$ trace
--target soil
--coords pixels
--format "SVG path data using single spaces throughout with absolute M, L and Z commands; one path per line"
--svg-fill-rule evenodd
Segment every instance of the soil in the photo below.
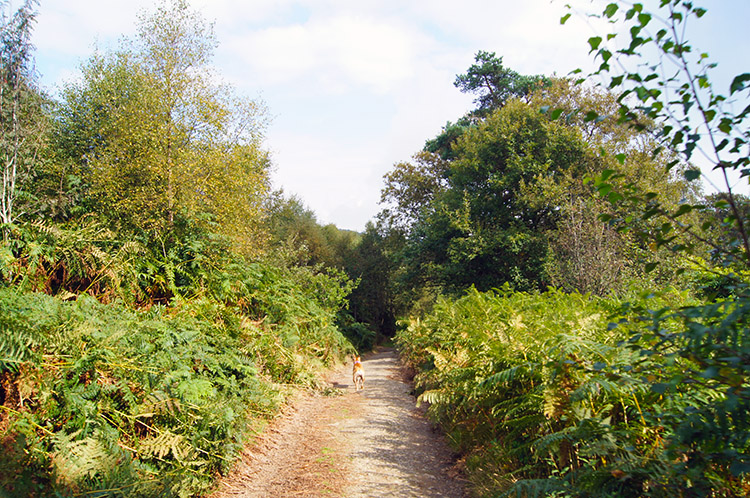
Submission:
M 332 373 L 329 381 L 332 388 L 321 391 L 300 393 L 282 414 L 245 453 L 234 471 L 224 480 L 211 498 L 302 497 L 429 497 L 456 498 L 468 496 L 454 455 L 446 445 L 441 434 L 427 421 L 411 393 L 412 388 L 393 349 L 381 349 L 362 358 L 366 378 L 364 390 L 356 391 L 352 382 L 350 365 L 342 366 Z

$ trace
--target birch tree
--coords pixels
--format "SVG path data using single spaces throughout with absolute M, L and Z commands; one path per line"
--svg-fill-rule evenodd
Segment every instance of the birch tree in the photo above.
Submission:
M 67 143 L 69 158 L 79 164 L 83 177 L 88 181 L 97 209 L 113 220 L 160 235 L 172 231 L 180 220 L 193 220 L 208 213 L 214 230 L 229 236 L 246 251 L 260 244 L 261 207 L 268 190 L 269 157 L 262 145 L 266 109 L 261 103 L 237 95 L 231 87 L 220 83 L 209 67 L 216 41 L 212 26 L 182 0 L 162 1 L 154 11 L 140 16 L 138 38 L 125 41 L 119 51 L 95 55 L 83 69 L 83 80 L 66 87 L 59 138 Z
M 2 170 L 2 184 L 0 194 L 0 223 L 6 225 L 15 221 L 19 215 L 15 207 L 20 182 L 34 164 L 39 141 L 34 120 L 34 111 L 39 109 L 40 99 L 35 89 L 30 36 L 35 16 L 36 0 L 26 0 L 16 12 L 11 14 L 11 4 L 7 1 L 0 1 L 0 92 L 0 158 Z M 3 237 L 7 239 L 7 229 Z

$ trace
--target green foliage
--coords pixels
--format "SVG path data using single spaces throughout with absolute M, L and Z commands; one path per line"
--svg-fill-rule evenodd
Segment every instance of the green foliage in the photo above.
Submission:
M 730 302 L 702 305 L 677 294 L 636 298 L 625 303 L 551 291 L 541 294 L 512 293 L 507 290 L 482 293 L 474 291 L 455 301 L 439 298 L 432 313 L 421 319 L 410 319 L 396 338 L 405 360 L 419 370 L 416 379 L 421 401 L 429 404 L 428 414 L 443 427 L 456 448 L 467 454 L 467 467 L 480 496 L 497 496 L 502 490 L 509 496 L 544 496 L 553 489 L 562 496 L 685 496 L 741 496 L 748 483 L 740 477 L 745 473 L 750 434 L 747 418 L 747 334 L 745 306 Z M 607 325 L 613 319 L 621 325 Z
M 213 230 L 231 239 L 236 249 L 246 254 L 257 255 L 265 240 L 261 225 L 262 207 L 269 188 L 268 172 L 270 161 L 262 146 L 262 133 L 265 122 L 265 109 L 261 103 L 240 98 L 227 85 L 217 85 L 208 67 L 215 43 L 212 27 L 183 1 L 161 3 L 155 12 L 141 17 L 139 37 L 136 41 L 127 41 L 119 51 L 95 54 L 82 69 L 82 79 L 64 87 L 55 136 L 58 159 L 81 180 L 86 191 L 86 209 L 97 212 L 110 225 L 136 232 L 146 230 L 155 238 L 167 237 L 181 218 L 194 222 L 211 219 Z
M 625 375 L 640 378 L 648 389 L 662 398 L 659 409 L 649 410 L 644 417 L 655 427 L 664 427 L 664 449 L 667 459 L 661 470 L 661 482 L 654 485 L 653 496 L 672 496 L 676 490 L 688 490 L 695 495 L 739 496 L 747 491 L 749 470 L 750 424 L 747 415 L 750 404 L 750 385 L 747 381 L 750 370 L 750 335 L 748 325 L 750 309 L 746 285 L 740 285 L 731 297 L 683 307 L 635 308 L 630 322 L 620 322 L 636 329 L 628 341 L 631 349 L 639 354 L 639 360 L 621 368 Z
M 33 203 L 34 189 L 31 184 L 35 176 L 41 172 L 42 155 L 49 130 L 49 120 L 46 113 L 48 101 L 37 87 L 33 63 L 33 47 L 31 43 L 31 34 L 36 15 L 37 0 L 26 0 L 12 13 L 13 4 L 7 1 L 0 2 L 0 158 L 2 177 L 0 184 L 0 224 L 5 225 L 15 222 Z M 7 229 L 3 227 L 3 239 L 7 240 Z
M 297 255 L 296 264 L 313 266 L 317 265 L 344 270 L 353 249 L 359 242 L 359 234 L 346 230 L 341 230 L 331 224 L 324 226 L 320 225 L 314 213 L 304 206 L 301 200 L 295 197 L 285 198 L 282 191 L 274 193 L 268 201 L 267 212 L 267 222 L 271 246 L 279 250 L 293 250 Z
M 352 252 L 347 265 L 347 272 L 351 278 L 356 278 L 359 283 L 353 290 L 349 298 L 349 311 L 355 320 L 366 325 L 366 330 L 373 331 L 380 337 L 390 337 L 395 333 L 396 319 L 396 304 L 394 300 L 395 296 L 391 288 L 392 275 L 395 267 L 385 252 L 388 248 L 388 243 L 372 224 L 368 224 L 365 232 L 361 237 L 359 242 Z M 365 331 L 360 329 L 357 333 L 358 337 Z M 366 333 L 363 337 L 368 337 Z
M 394 165 L 393 170 L 384 176 L 385 185 L 381 192 L 381 202 L 394 204 L 381 217 L 387 217 L 390 226 L 405 229 L 418 220 L 421 210 L 447 188 L 446 181 L 449 171 L 447 162 L 434 153 L 422 152 L 414 156 L 415 164 L 405 162 Z
M 608 178 L 627 177 L 634 187 L 660 192 L 662 205 L 675 210 L 686 199 L 697 200 L 697 194 L 671 164 L 675 153 L 658 151 L 659 143 L 645 130 L 635 130 L 610 117 L 590 120 L 589 114 L 608 116 L 619 108 L 615 94 L 577 87 L 565 80 L 551 80 L 524 99 L 511 98 L 467 127 L 450 147 L 450 156 L 422 152 L 415 157 L 415 163 L 398 163 L 386 177 L 381 199 L 390 204 L 380 215 L 382 235 L 400 231 L 406 242 L 388 249 L 393 267 L 391 289 L 417 289 L 415 296 L 443 292 L 459 294 L 471 284 L 484 291 L 508 282 L 519 290 L 543 289 L 550 284 L 569 291 L 590 292 L 600 295 L 623 293 L 631 285 L 639 287 L 649 282 L 676 283 L 677 267 L 669 252 L 651 253 L 651 241 L 615 227 L 614 220 L 629 220 L 630 212 L 626 206 L 611 207 L 622 199 L 617 192 L 606 192 L 588 178 L 607 172 Z M 646 219 L 640 221 L 640 231 L 660 230 L 662 222 Z M 661 263 L 657 272 L 642 272 L 642 262 Z M 603 224 L 598 216 L 606 214 L 613 224 Z M 409 295 L 412 290 L 396 290 L 397 294 Z M 685 243 L 681 236 L 673 244 Z
M 708 55 L 695 50 L 686 39 L 686 21 L 702 17 L 707 11 L 688 0 L 663 0 L 654 14 L 646 12 L 643 3 L 610 2 L 599 15 L 613 32 L 589 38 L 589 47 L 601 64 L 597 74 L 607 76 L 615 98 L 592 101 L 587 90 L 560 93 L 555 85 L 531 97 L 554 120 L 575 124 L 601 155 L 592 162 L 606 168 L 587 172 L 598 179 L 582 184 L 594 187 L 602 197 L 579 197 L 583 209 L 594 213 L 638 252 L 648 276 L 669 265 L 652 287 L 669 273 L 682 273 L 698 287 L 697 297 L 674 293 L 601 299 L 550 291 L 544 294 L 470 292 L 456 301 L 441 299 L 426 317 L 409 320 L 397 339 L 408 361 L 419 369 L 417 379 L 422 401 L 430 403 L 429 413 L 444 427 L 457 447 L 468 454 L 467 464 L 480 496 L 636 496 L 671 497 L 700 496 L 734 497 L 748 495 L 750 442 L 748 364 L 749 350 L 746 213 L 745 199 L 733 192 L 728 173 L 733 170 L 747 177 L 746 74 L 735 77 L 728 97 L 713 92 L 709 79 Z M 694 182 L 701 172 L 689 161 L 702 146 L 715 167 L 725 174 L 727 190 L 700 203 Z M 661 170 L 668 180 L 655 184 L 642 176 Z M 658 250 L 668 249 L 676 257 L 659 259 Z M 571 205 L 557 201 L 563 219 Z M 613 68 L 634 68 L 620 75 Z M 743 111 L 733 113 L 730 99 Z M 594 220 L 577 217 L 594 228 Z M 555 182 L 540 182 L 543 191 Z M 549 198 L 565 199 L 553 191 Z
M 479 50 L 475 56 L 475 64 L 469 67 L 466 74 L 457 75 L 454 85 L 464 93 L 474 93 L 479 95 L 475 102 L 478 106 L 475 113 L 481 116 L 500 108 L 512 97 L 526 97 L 536 89 L 549 85 L 549 81 L 546 77 L 538 75 L 532 76 L 521 75 L 514 71 L 503 66 L 502 57 L 497 57 L 495 53 Z
M 281 244 L 265 256 L 269 158 L 261 145 L 265 111 L 262 104 L 237 97 L 206 69 L 215 43 L 211 26 L 181 0 L 160 2 L 153 14 L 142 15 L 138 41 L 124 41 L 121 50 L 95 55 L 82 68 L 82 78 L 63 89 L 61 106 L 54 108 L 52 138 L 46 143 L 45 98 L 33 88 L 28 37 L 35 2 L 27 1 L 13 19 L 2 18 L 2 163 L 18 169 L 16 189 L 3 198 L 2 214 L 11 212 L 11 201 L 27 210 L 27 215 L 2 217 L 4 235 L 0 249 L 0 495 L 17 497 L 40 496 L 186 497 L 206 494 L 219 474 L 227 472 L 246 440 L 277 410 L 290 388 L 319 388 L 321 371 L 355 350 L 337 326 L 342 323 L 359 348 L 371 345 L 375 334 L 360 324 L 345 323 L 347 299 L 355 284 L 343 272 L 343 258 L 356 242 L 356 234 L 318 226 L 331 257 L 312 262 L 300 259 L 301 249 Z M 11 128 L 11 112 L 21 112 L 37 128 Z M 15 86 L 8 93 L 9 70 Z
M 343 279 L 300 268 L 286 269 L 262 262 L 240 264 L 206 272 L 190 299 L 177 296 L 171 307 L 157 306 L 137 312 L 120 305 L 104 305 L 84 295 L 71 302 L 9 288 L 0 289 L 0 407 L 5 421 L 1 436 L 5 448 L 0 483 L 11 496 L 27 496 L 35 490 L 67 496 L 110 490 L 112 496 L 191 496 L 210 487 L 216 474 L 227 470 L 257 421 L 275 415 L 287 383 L 316 387 L 320 367 L 339 360 L 354 349 L 333 324 L 349 290 Z
M 497 57 L 493 52 L 479 51 L 475 55 L 475 63 L 467 69 L 465 74 L 457 75 L 454 85 L 463 93 L 472 93 L 478 95 L 475 101 L 477 108 L 469 112 L 454 123 L 448 122 L 438 136 L 427 141 L 423 151 L 436 154 L 442 159 L 449 160 L 456 158 L 453 148 L 463 134 L 478 124 L 491 113 L 503 107 L 507 101 L 513 98 L 526 100 L 534 91 L 550 85 L 550 79 L 540 75 L 523 75 L 503 66 L 502 57 Z
M 589 159 L 586 145 L 575 129 L 549 120 L 532 107 L 517 100 L 511 100 L 465 134 L 456 147 L 456 158 L 445 167 L 446 186 L 420 207 L 418 220 L 412 225 L 407 248 L 407 258 L 421 277 L 433 284 L 457 293 L 471 284 L 483 290 L 509 282 L 519 289 L 541 288 L 550 281 L 543 268 L 548 254 L 547 232 L 555 227 L 558 216 L 553 203 L 539 198 L 542 182 L 554 183 L 567 176 L 579 176 Z
M 732 172 L 745 178 L 749 164 L 747 118 L 750 111 L 747 101 L 746 75 L 741 74 L 735 77 L 727 95 L 716 92 L 711 82 L 711 70 L 715 67 L 708 54 L 691 45 L 689 27 L 703 16 L 707 10 L 690 1 L 671 0 L 662 2 L 649 13 L 640 2 L 623 7 L 617 1 L 593 16 L 606 19 L 613 32 L 591 38 L 591 51 L 600 65 L 596 74 L 618 97 L 617 121 L 639 131 L 649 129 L 659 146 L 656 151 L 667 150 L 676 156 L 666 168 L 697 159 L 721 174 L 724 199 L 737 235 L 734 243 L 715 244 L 706 230 L 705 218 L 694 214 L 713 207 L 689 197 L 675 205 L 664 201 L 661 192 L 648 190 L 634 183 L 629 176 L 614 175 L 597 178 L 596 186 L 616 207 L 629 212 L 628 220 L 613 216 L 610 221 L 622 230 L 630 230 L 654 244 L 684 255 L 698 253 L 709 245 L 723 261 L 742 259 L 744 265 L 750 250 L 740 198 L 733 190 Z M 702 176 L 700 164 L 688 164 L 680 173 L 688 182 L 694 182 Z M 659 220 L 645 230 L 642 224 L 644 220 Z M 594 119 L 602 116 L 594 113 Z
M 251 327 L 229 326 L 225 321 L 226 310 L 214 303 L 197 301 L 176 311 L 158 307 L 148 312 L 136 312 L 112 305 L 105 306 L 87 297 L 68 304 L 51 297 L 8 290 L 1 290 L 2 328 L 26 343 L 26 357 L 5 375 L 3 407 L 8 422 L 3 431 L 3 440 L 15 449 L 3 457 L 2 486 L 12 496 L 27 496 L 33 492 L 57 492 L 65 496 L 98 490 L 117 489 L 115 496 L 185 496 L 210 485 L 212 473 L 223 470 L 236 455 L 249 427 L 246 416 L 254 413 L 269 416 L 280 399 L 272 385 L 261 380 L 247 339 Z

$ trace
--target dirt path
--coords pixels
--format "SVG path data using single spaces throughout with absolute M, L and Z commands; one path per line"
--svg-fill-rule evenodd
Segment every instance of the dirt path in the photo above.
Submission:
M 246 452 L 242 461 L 229 478 L 223 481 L 218 492 L 211 498 L 302 497 L 434 497 L 457 498 L 466 496 L 463 485 L 458 478 L 452 455 L 440 436 L 415 406 L 415 398 L 409 394 L 411 386 L 404 380 L 395 352 L 389 348 L 366 356 L 363 360 L 366 376 L 365 390 L 355 392 L 351 379 L 351 366 L 346 366 L 336 371 L 330 380 L 341 395 L 303 394 L 295 401 L 279 420 L 266 430 L 262 440 Z

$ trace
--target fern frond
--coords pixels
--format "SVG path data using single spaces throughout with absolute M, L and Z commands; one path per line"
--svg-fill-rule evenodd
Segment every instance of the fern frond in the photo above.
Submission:
M 31 355 L 31 348 L 34 343 L 34 341 L 26 331 L 11 330 L 3 327 L 0 331 L 0 371 L 6 371 L 17 372 L 21 364 L 29 359 Z
M 152 417 L 156 415 L 169 415 L 173 416 L 179 412 L 181 407 L 180 400 L 161 390 L 156 390 L 149 392 L 137 410 L 137 417 Z
M 440 390 L 430 390 L 423 393 L 417 398 L 419 403 L 427 403 L 432 405 L 441 404 L 447 404 L 451 402 L 452 396 L 448 393 L 444 391 Z
M 164 459 L 170 455 L 181 464 L 189 464 L 194 461 L 195 451 L 184 436 L 167 430 L 154 437 L 141 440 L 139 446 L 139 452 L 143 455 L 149 457 L 156 457 L 159 459 Z
M 78 487 L 83 480 L 105 475 L 120 464 L 123 456 L 121 451 L 112 451 L 104 442 L 97 438 L 89 437 L 79 440 L 74 439 L 79 433 L 68 435 L 59 432 L 54 439 L 54 454 L 52 461 L 54 476 L 60 482 L 69 487 Z
M 530 373 L 539 369 L 539 365 L 536 363 L 527 362 L 520 365 L 515 366 L 496 373 L 486 378 L 481 384 L 482 387 L 491 386 L 498 384 L 508 384 L 518 380 L 530 378 Z

